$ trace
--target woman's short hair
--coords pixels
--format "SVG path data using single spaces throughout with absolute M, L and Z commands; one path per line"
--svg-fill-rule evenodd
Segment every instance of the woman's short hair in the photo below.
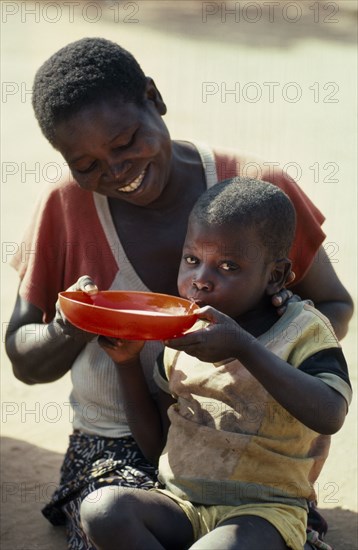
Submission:
M 45 137 L 54 145 L 56 123 L 67 119 L 84 107 L 106 98 L 119 97 L 125 102 L 131 102 L 139 105 L 143 103 L 146 85 L 146 77 L 136 59 L 126 50 L 114 42 L 101 38 L 84 38 L 67 45 L 51 56 L 37 71 L 34 82 L 32 100 L 36 118 Z

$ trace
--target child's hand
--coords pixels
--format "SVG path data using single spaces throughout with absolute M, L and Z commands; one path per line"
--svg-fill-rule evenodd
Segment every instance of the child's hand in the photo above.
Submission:
M 99 336 L 98 339 L 99 344 L 104 350 L 113 360 L 116 363 L 121 366 L 124 366 L 128 364 L 133 364 L 133 362 L 139 361 L 139 355 L 144 345 L 145 341 L 135 340 L 128 340 L 112 338 L 101 336 Z
M 238 325 L 233 319 L 211 307 L 207 306 L 197 311 L 199 319 L 209 321 L 209 324 L 201 329 L 190 332 L 182 337 L 168 340 L 164 343 L 169 347 L 182 351 L 203 361 L 214 362 L 219 362 L 232 357 L 236 357 L 238 351 L 244 343 L 251 339 L 251 336 Z

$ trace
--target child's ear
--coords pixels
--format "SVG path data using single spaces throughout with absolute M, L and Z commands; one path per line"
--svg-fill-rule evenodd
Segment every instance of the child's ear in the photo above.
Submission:
M 167 111 L 166 105 L 165 104 L 160 93 L 155 84 L 153 79 L 150 77 L 146 77 L 147 82 L 145 94 L 147 99 L 154 102 L 158 112 L 161 115 L 165 115 Z
M 291 273 L 291 269 L 292 263 L 288 258 L 283 258 L 275 261 L 271 273 L 270 279 L 267 285 L 266 293 L 271 296 L 279 292 L 285 285 Z

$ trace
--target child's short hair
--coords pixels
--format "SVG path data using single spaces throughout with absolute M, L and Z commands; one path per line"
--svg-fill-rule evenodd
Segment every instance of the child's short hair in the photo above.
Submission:
M 54 145 L 55 127 L 58 122 L 64 120 L 85 106 L 99 100 L 119 96 L 123 101 L 135 103 L 139 105 L 143 103 L 146 84 L 146 77 L 136 59 L 127 51 L 114 42 L 101 38 L 83 38 L 64 47 L 51 56 L 37 71 L 34 82 L 32 100 L 36 118 L 45 137 Z
M 217 226 L 232 224 L 238 226 L 255 227 L 263 244 L 273 259 L 279 259 L 287 256 L 293 243 L 296 223 L 296 215 L 294 207 L 288 196 L 279 188 L 269 183 L 253 179 L 236 177 L 221 182 L 210 188 L 199 197 L 191 213 L 191 218 L 196 219 L 201 223 Z

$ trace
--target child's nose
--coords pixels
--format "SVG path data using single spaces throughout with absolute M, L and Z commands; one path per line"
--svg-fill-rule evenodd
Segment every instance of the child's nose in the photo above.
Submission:
M 192 281 L 192 283 L 193 287 L 198 290 L 211 291 L 213 287 L 213 285 L 210 281 L 201 279 L 196 279 Z

